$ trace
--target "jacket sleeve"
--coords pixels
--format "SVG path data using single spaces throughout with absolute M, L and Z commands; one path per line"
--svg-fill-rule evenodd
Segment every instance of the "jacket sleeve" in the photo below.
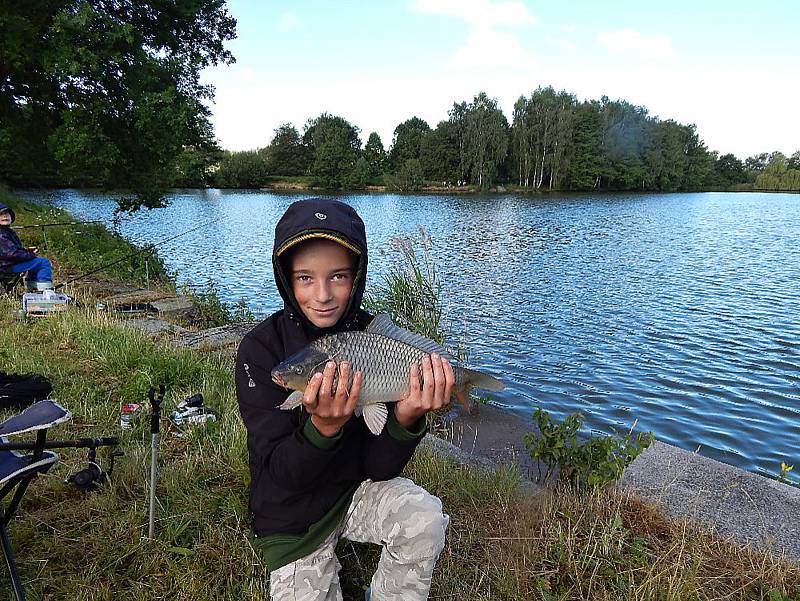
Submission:
M 25 248 L 17 241 L 15 236 L 6 228 L 0 228 L 0 259 L 14 263 L 31 260 L 37 256 Z
M 235 382 L 240 413 L 247 431 L 251 468 L 256 474 L 267 470 L 272 480 L 292 492 L 302 492 L 314 488 L 335 457 L 340 437 L 325 438 L 318 434 L 309 420 L 300 420 L 300 408 L 289 411 L 278 409 L 289 393 L 271 381 L 271 370 L 278 362 L 277 356 L 254 338 L 246 336 L 238 349 L 235 370 Z
M 426 419 L 423 417 L 408 431 L 398 423 L 394 415 L 394 403 L 390 403 L 389 408 L 389 417 L 383 431 L 377 436 L 369 435 L 369 441 L 365 450 L 363 461 L 363 470 L 366 477 L 375 481 L 382 480 L 388 480 L 398 476 L 410 460 L 417 446 L 424 436 L 427 430 Z

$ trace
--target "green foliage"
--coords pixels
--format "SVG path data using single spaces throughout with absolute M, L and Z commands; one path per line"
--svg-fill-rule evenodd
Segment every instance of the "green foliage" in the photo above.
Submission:
M 407 159 L 393 174 L 387 174 L 384 179 L 388 190 L 402 192 L 416 191 L 422 189 L 424 181 L 424 173 L 419 159 Z
M 345 174 L 342 181 L 344 188 L 351 190 L 357 190 L 365 188 L 371 178 L 369 165 L 365 157 L 358 158 L 350 171 Z
M 366 294 L 364 305 L 367 310 L 376 313 L 387 313 L 395 324 L 420 334 L 441 344 L 445 343 L 447 332 L 443 325 L 443 313 L 441 299 L 441 285 L 432 256 L 433 240 L 420 226 L 420 240 L 399 237 L 391 240 L 391 249 L 398 255 L 382 281 L 371 287 Z
M 172 179 L 175 159 L 186 146 L 204 146 L 214 141 L 207 107 L 203 104 L 213 97 L 212 87 L 200 84 L 200 71 L 211 65 L 233 62 L 233 57 L 222 45 L 235 36 L 235 23 L 220 0 L 198 0 L 188 4 L 145 1 L 134 3 L 109 3 L 98 0 L 79 0 L 71 3 L 38 3 L 4 4 L 0 11 L 3 33 L 0 37 L 0 54 L 3 58 L 3 85 L 0 89 L 0 178 L 15 184 L 57 183 L 71 185 L 93 185 L 133 191 L 135 198 L 129 198 L 126 207 L 159 206 L 163 191 Z
M 532 458 L 545 465 L 544 480 L 556 473 L 559 479 L 578 488 L 593 487 L 602 487 L 619 478 L 626 467 L 654 441 L 652 433 L 640 433 L 635 436 L 630 432 L 622 437 L 611 435 L 600 437 L 592 437 L 582 442 L 578 441 L 578 434 L 584 423 L 584 417 L 579 413 L 570 414 L 559 424 L 545 411 L 539 407 L 534 411 L 533 418 L 537 425 L 539 434 L 529 433 L 524 436 L 524 443 Z
M 359 158 L 361 142 L 359 136 L 359 130 L 343 118 L 323 113 L 321 116 L 308 122 L 303 137 L 303 142 L 309 149 L 312 159 L 310 170 L 313 185 L 331 189 L 337 189 L 343 187 L 348 176 L 354 169 Z
M 225 154 L 216 147 L 185 147 L 175 160 L 174 172 L 171 182 L 171 187 L 186 188 L 204 188 L 213 184 L 215 171 Z
M 420 146 L 420 162 L 426 179 L 446 183 L 456 183 L 460 178 L 460 159 L 458 129 L 451 121 L 442 121 L 437 125 L 436 129 L 427 133 L 422 139 Z
M 364 149 L 363 155 L 368 165 L 370 178 L 378 178 L 383 174 L 386 167 L 387 157 L 384 147 L 380 138 L 376 131 L 369 134 L 367 143 Z
M 203 288 L 196 288 L 189 285 L 182 286 L 181 293 L 191 299 L 196 311 L 196 316 L 191 319 L 191 325 L 202 329 L 255 320 L 253 313 L 249 309 L 244 299 L 240 299 L 236 304 L 230 304 L 223 301 L 219 295 L 219 289 L 214 281 L 209 280 Z
M 268 173 L 286 176 L 299 176 L 305 174 L 309 166 L 308 150 L 305 146 L 296 128 L 289 122 L 278 127 L 270 144 L 265 150 Z
M 509 134 L 507 120 L 497 105 L 497 101 L 488 97 L 485 93 L 481 91 L 467 107 L 464 119 L 464 166 L 471 182 L 483 189 L 488 188 L 494 180 L 499 166 L 504 160 L 507 151 Z
M 400 169 L 410 160 L 420 158 L 420 147 L 423 137 L 430 131 L 430 127 L 427 122 L 417 117 L 413 117 L 395 127 L 393 142 L 388 158 L 390 169 L 395 172 Z
M 264 186 L 268 177 L 267 165 L 262 155 L 255 151 L 244 151 L 242 152 L 226 152 L 219 165 L 214 175 L 214 181 L 217 186 L 223 188 L 258 188 Z
M 790 161 L 786 156 L 779 152 L 776 152 L 771 155 L 769 162 L 761 173 L 758 174 L 755 180 L 755 189 L 759 190 L 782 191 L 800 191 L 800 168 L 793 168 L 789 165 L 796 165 L 795 154 Z

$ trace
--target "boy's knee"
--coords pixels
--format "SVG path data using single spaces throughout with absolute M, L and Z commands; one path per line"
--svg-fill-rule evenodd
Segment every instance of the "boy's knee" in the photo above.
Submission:
M 417 490 L 404 493 L 398 504 L 396 512 L 389 518 L 395 521 L 386 540 L 389 550 L 401 561 L 417 561 L 436 558 L 444 547 L 446 529 L 450 518 L 443 513 L 441 500 L 418 486 Z

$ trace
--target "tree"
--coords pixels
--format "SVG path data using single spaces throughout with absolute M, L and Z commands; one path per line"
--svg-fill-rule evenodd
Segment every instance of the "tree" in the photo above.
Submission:
M 266 160 L 268 171 L 272 174 L 290 176 L 297 176 L 305 174 L 309 166 L 308 149 L 303 145 L 302 140 L 296 128 L 290 123 L 284 123 L 274 130 L 274 136 L 269 146 L 265 149 Z
M 404 166 L 407 160 L 412 159 L 419 159 L 420 153 L 420 147 L 423 136 L 430 131 L 430 127 L 427 122 L 417 117 L 413 117 L 398 125 L 395 129 L 393 141 L 391 149 L 389 153 L 389 161 L 390 167 L 393 171 Z
M 503 162 L 507 151 L 508 143 L 508 123 L 502 111 L 498 108 L 496 99 L 490 99 L 484 92 L 480 92 L 468 107 L 465 122 L 465 161 L 472 182 L 483 189 L 488 188 L 494 179 L 499 165 Z
M 225 156 L 219 148 L 201 148 L 187 147 L 176 157 L 174 168 L 174 175 L 170 183 L 170 187 L 202 188 L 211 185 L 213 181 L 214 170 Z
M 449 121 L 441 121 L 435 129 L 425 134 L 421 141 L 420 150 L 420 164 L 426 179 L 446 183 L 455 183 L 461 178 L 460 159 L 459 133 L 456 125 Z
M 715 175 L 718 185 L 726 187 L 746 182 L 746 176 L 744 163 L 731 153 L 720 156 L 717 160 L 714 167 Z
M 318 117 L 307 122 L 305 131 L 303 135 L 303 142 L 307 146 L 312 157 L 310 170 L 314 184 L 328 188 L 342 188 L 349 173 L 353 170 L 360 155 L 361 142 L 358 129 L 343 118 L 324 113 Z
M 256 151 L 244 151 L 242 152 L 227 152 L 221 161 L 214 177 L 217 186 L 225 188 L 261 188 L 266 182 L 268 173 L 264 157 Z
M 68 2 L 41 2 L 5 3 L 0 11 L 3 34 L 0 38 L 0 160 L 0 178 L 15 183 L 37 183 L 15 157 L 38 158 L 48 174 L 54 172 L 61 182 L 129 189 L 137 195 L 125 207 L 159 206 L 163 190 L 173 175 L 175 159 L 185 147 L 201 148 L 214 146 L 209 109 L 202 103 L 214 97 L 212 87 L 200 84 L 200 71 L 207 66 L 235 61 L 223 43 L 234 38 L 236 21 L 229 16 L 222 0 L 197 0 L 186 2 L 75 0 Z
M 366 161 L 368 167 L 369 177 L 373 179 L 379 177 L 383 174 L 386 167 L 387 156 L 380 138 L 376 132 L 372 132 L 369 136 L 367 143 L 364 149 L 363 155 Z

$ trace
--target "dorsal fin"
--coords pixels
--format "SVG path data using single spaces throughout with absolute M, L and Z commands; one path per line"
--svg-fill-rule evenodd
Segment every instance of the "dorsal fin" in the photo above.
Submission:
M 450 352 L 436 342 L 425 337 L 400 327 L 394 324 L 388 314 L 383 313 L 375 316 L 365 330 L 367 332 L 381 335 L 417 348 L 428 354 L 435 353 L 448 360 L 451 364 L 455 364 L 455 360 Z

